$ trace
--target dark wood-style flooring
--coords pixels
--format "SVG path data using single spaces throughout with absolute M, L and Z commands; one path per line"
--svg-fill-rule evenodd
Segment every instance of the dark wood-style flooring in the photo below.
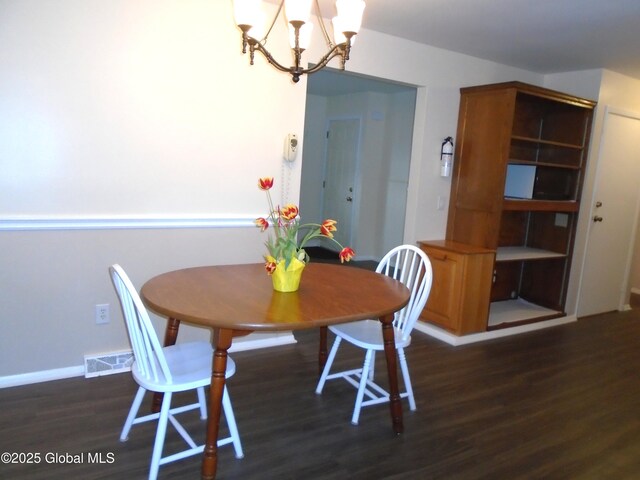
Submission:
M 314 394 L 317 370 L 317 335 L 315 331 L 298 332 L 296 345 L 233 354 L 239 371 L 228 383 L 246 456 L 237 461 L 230 446 L 220 448 L 218 479 L 313 479 L 332 480 L 355 479 L 474 479 L 639 479 L 640 473 L 640 310 L 584 318 L 576 323 L 472 345 L 452 347 L 417 332 L 407 353 L 419 409 L 409 412 L 405 401 L 405 434 L 393 436 L 386 404 L 363 410 L 359 427 L 349 424 L 355 391 L 343 381 L 328 382 L 322 397 Z M 0 479 L 146 479 L 156 424 L 135 425 L 126 444 L 117 440 L 136 387 L 128 373 L 89 379 L 77 378 L 0 390 L 0 452 L 40 453 L 41 463 L 28 465 L 0 464 Z M 160 468 L 160 479 L 198 479 L 201 464 L 197 456 Z M 46 463 L 47 454 L 73 455 L 83 463 Z M 361 362 L 361 352 L 347 348 L 339 361 Z M 204 425 L 195 414 L 187 423 L 203 437 Z M 173 449 L 181 442 L 170 426 L 166 448 Z M 88 455 L 102 454 L 105 463 L 88 463 Z M 383 358 L 379 358 L 378 372 L 384 374 Z

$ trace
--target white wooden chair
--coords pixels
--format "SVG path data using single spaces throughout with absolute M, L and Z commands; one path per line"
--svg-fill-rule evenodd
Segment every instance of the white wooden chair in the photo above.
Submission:
M 207 419 L 207 407 L 204 387 L 210 385 L 213 349 L 208 342 L 191 342 L 163 348 L 160 344 L 146 309 L 132 283 L 122 268 L 117 264 L 110 267 L 110 274 L 121 304 L 135 360 L 132 366 L 132 374 L 139 387 L 120 435 L 120 441 L 126 441 L 132 425 L 157 419 L 158 423 L 148 479 L 156 479 L 161 465 L 204 452 L 204 444 L 198 446 L 175 417 L 176 414 L 199 408 L 201 419 Z M 217 446 L 233 443 L 237 459 L 244 456 L 229 396 L 225 385 L 223 396 L 223 408 L 230 436 L 218 441 Z M 172 424 L 188 445 L 188 449 L 162 458 L 165 435 L 168 421 Z M 137 415 L 146 391 L 164 393 L 160 412 L 138 417 Z M 193 390 L 197 390 L 198 402 L 183 406 L 170 408 L 172 393 Z M 235 374 L 235 363 L 229 357 L 227 362 L 226 379 Z
M 375 352 L 384 350 L 381 325 L 377 318 L 332 326 L 328 327 L 336 336 L 316 389 L 316 394 L 321 394 L 326 380 L 344 378 L 358 390 L 351 423 L 357 425 L 362 407 L 389 402 L 389 393 L 374 382 Z M 398 280 L 407 286 L 411 292 L 409 303 L 401 310 L 396 313 L 393 323 L 394 329 L 395 343 L 405 388 L 405 391 L 400 393 L 401 398 L 408 398 L 411 410 L 415 410 L 416 406 L 409 374 L 404 348 L 410 345 L 411 339 L 410 334 L 427 300 L 432 284 L 432 267 L 427 255 L 417 247 L 410 245 L 403 245 L 393 248 L 380 262 L 376 271 Z M 356 346 L 366 350 L 364 362 L 362 368 L 338 372 L 330 374 L 330 370 L 339 347 L 343 339 Z M 365 394 L 368 399 L 363 401 Z

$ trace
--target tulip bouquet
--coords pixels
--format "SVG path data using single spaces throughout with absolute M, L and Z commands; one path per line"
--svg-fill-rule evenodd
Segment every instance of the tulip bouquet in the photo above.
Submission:
M 338 245 L 341 249 L 338 255 L 341 262 L 350 261 L 356 253 L 349 247 L 344 247 L 334 238 L 333 234 L 337 229 L 335 220 L 328 219 L 319 224 L 312 223 L 300 224 L 298 206 L 289 203 L 283 207 L 278 206 L 274 207 L 270 193 L 274 183 L 273 177 L 264 177 L 259 179 L 258 185 L 260 189 L 266 192 L 268 201 L 269 213 L 266 218 L 262 217 L 256 219 L 255 223 L 264 233 L 271 225 L 275 234 L 265 243 L 269 254 L 265 256 L 265 267 L 269 275 L 273 274 L 276 269 L 281 267 L 285 270 L 289 269 L 292 264 L 305 264 L 309 261 L 309 257 L 304 248 L 311 239 L 318 238 L 326 238 Z

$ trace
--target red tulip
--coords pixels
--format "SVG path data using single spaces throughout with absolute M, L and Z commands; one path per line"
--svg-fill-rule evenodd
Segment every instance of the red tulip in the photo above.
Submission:
M 274 178 L 272 177 L 263 177 L 259 179 L 258 185 L 261 190 L 268 190 L 272 188 L 274 182 Z
M 264 232 L 269 227 L 269 223 L 265 218 L 259 217 L 261 218 L 257 218 L 254 222 L 261 230 L 261 232 Z
M 273 273 L 276 269 L 276 263 L 271 261 L 267 261 L 266 263 L 265 261 L 265 268 L 268 274 L 269 275 L 273 274 Z
M 355 255 L 355 254 L 354 250 L 349 247 L 344 247 L 339 254 L 339 257 L 342 263 L 346 262 L 345 261 L 349 262 Z
M 281 209 L 280 214 L 283 219 L 289 221 L 293 220 L 298 216 L 299 212 L 299 211 L 298 207 L 292 204 L 288 204 Z
M 330 232 L 334 232 L 338 230 L 336 226 L 337 222 L 336 221 L 331 219 L 326 219 L 322 224 L 320 228 L 321 234 L 330 238 L 333 238 L 333 234 Z

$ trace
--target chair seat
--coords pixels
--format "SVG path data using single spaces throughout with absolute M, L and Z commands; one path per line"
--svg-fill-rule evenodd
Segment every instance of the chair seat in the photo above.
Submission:
M 137 362 L 132 363 L 132 373 L 137 383 L 149 391 L 176 392 L 189 390 L 210 385 L 211 379 L 213 350 L 211 344 L 205 341 L 198 341 L 173 345 L 162 349 L 170 371 L 173 378 L 171 383 L 168 382 L 158 367 L 158 379 L 146 378 L 140 371 Z M 236 367 L 231 357 L 227 357 L 227 365 L 225 377 L 229 378 L 235 373 Z
M 329 327 L 330 331 L 350 342 L 364 349 L 371 349 L 381 351 L 384 347 L 381 324 L 379 320 L 363 320 L 355 322 L 342 324 Z M 410 335 L 406 340 L 402 340 L 403 332 L 399 329 L 393 326 L 396 349 L 408 346 L 411 342 Z

